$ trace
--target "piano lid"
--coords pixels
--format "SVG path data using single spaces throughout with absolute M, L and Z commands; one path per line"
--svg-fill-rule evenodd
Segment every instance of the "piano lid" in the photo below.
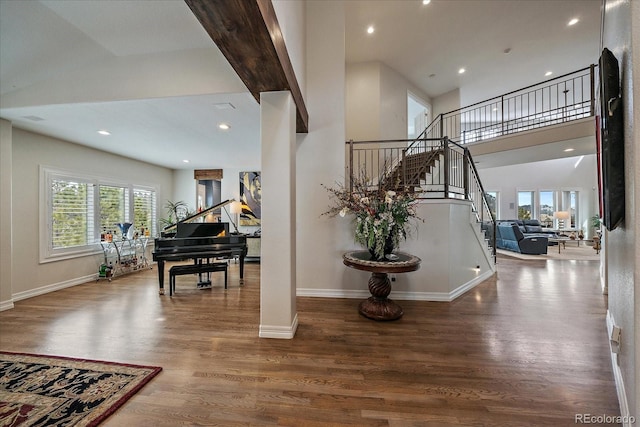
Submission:
M 229 199 L 210 207 L 202 211 L 187 217 L 180 221 L 180 223 L 188 223 L 193 222 L 204 217 L 209 214 L 221 209 L 225 206 L 235 201 L 234 199 Z M 175 232 L 177 227 L 178 223 L 174 223 L 163 228 L 163 232 L 166 233 Z

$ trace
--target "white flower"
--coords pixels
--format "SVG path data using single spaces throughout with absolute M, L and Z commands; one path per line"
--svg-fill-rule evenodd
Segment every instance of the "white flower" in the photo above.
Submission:
M 346 207 L 344 207 L 339 213 L 340 217 L 345 217 L 346 213 L 348 212 L 348 208 Z
M 360 199 L 360 202 L 364 204 L 369 204 L 369 199 L 368 197 L 364 197 Z
M 386 194 L 388 197 L 392 197 L 396 196 L 396 192 L 391 190 L 390 190 L 386 192 Z

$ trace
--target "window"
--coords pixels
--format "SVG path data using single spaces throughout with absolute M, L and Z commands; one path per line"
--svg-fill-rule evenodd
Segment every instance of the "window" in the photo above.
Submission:
M 155 229 L 156 219 L 156 194 L 154 190 L 134 188 L 133 192 L 134 198 L 134 219 L 133 224 L 142 231 L 143 228 L 148 235 L 152 234 L 151 230 Z
M 120 223 L 129 222 L 128 213 L 128 188 L 105 185 L 100 185 L 100 195 L 99 199 L 100 215 L 100 232 L 111 231 L 114 235 L 117 232 L 115 224 Z
M 553 228 L 554 212 L 556 211 L 555 206 L 555 191 L 539 191 L 539 210 L 538 219 L 541 223 L 542 227 Z
M 50 200 L 48 215 L 50 219 L 49 238 L 52 249 L 81 247 L 90 243 L 93 239 L 92 231 L 93 225 L 93 186 L 89 183 L 62 177 L 52 177 L 49 182 Z
M 570 190 L 568 191 L 562 191 L 561 196 L 562 210 L 568 211 L 570 214 L 570 225 L 567 224 L 565 227 L 570 228 L 576 228 L 578 219 L 578 202 L 579 192 Z
M 489 209 L 493 215 L 494 219 L 499 219 L 498 212 L 499 201 L 498 198 L 498 192 L 494 191 L 488 191 L 485 193 L 488 204 Z
M 522 220 L 534 218 L 533 205 L 534 207 L 534 198 L 535 192 L 531 191 L 518 191 L 518 219 Z
M 148 231 L 148 236 L 154 236 L 153 232 L 156 228 L 156 190 L 151 187 L 141 187 L 130 184 L 114 184 L 97 177 L 77 176 L 73 173 L 54 170 L 42 167 L 41 171 L 40 222 L 40 262 L 46 262 L 91 254 L 97 250 L 96 245 L 100 240 L 100 234 L 105 231 L 117 231 L 116 223 L 133 222 L 134 229 L 139 230 L 143 228 Z

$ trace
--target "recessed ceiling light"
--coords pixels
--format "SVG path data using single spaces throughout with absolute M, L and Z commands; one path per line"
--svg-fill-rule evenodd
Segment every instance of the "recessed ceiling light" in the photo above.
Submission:
M 229 125 L 225 123 L 222 123 L 218 125 L 219 129 L 223 130 L 227 130 L 231 128 L 230 127 Z
M 545 76 L 549 76 L 553 74 L 551 71 L 547 71 L 545 74 Z
M 568 148 L 563 151 L 565 152 L 571 152 L 575 150 L 574 148 Z
M 432 73 L 427 77 L 432 78 L 436 76 L 436 74 L 434 73 Z
M 188 163 L 191 162 L 187 159 L 184 159 L 183 162 L 184 163 Z
M 101 134 L 99 135 L 103 135 L 107 136 L 112 134 L 111 133 L 105 130 L 98 130 L 97 133 Z
M 458 71 L 459 74 L 461 74 L 465 73 L 466 69 L 465 71 L 465 68 L 460 68 Z
M 504 55 L 505 54 L 509 54 L 511 52 L 511 48 L 507 48 L 503 50 Z
M 369 26 L 367 29 L 367 33 L 370 34 L 374 33 L 375 29 L 373 26 Z
M 578 18 L 574 18 L 570 20 L 567 25 L 570 26 L 572 26 L 578 23 L 579 21 L 579 19 Z
M 427 5 L 432 1 L 430 0 L 423 0 L 422 3 L 423 5 Z

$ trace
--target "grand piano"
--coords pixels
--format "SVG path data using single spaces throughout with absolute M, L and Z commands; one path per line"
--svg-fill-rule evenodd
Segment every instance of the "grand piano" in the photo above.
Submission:
M 159 294 L 164 295 L 164 261 L 178 261 L 192 259 L 197 263 L 213 258 L 229 258 L 238 257 L 240 266 L 240 283 L 243 283 L 244 267 L 244 260 L 247 253 L 246 237 L 242 235 L 229 233 L 229 224 L 224 222 L 202 222 L 204 218 L 221 211 L 226 205 L 230 204 L 234 200 L 227 200 L 173 224 L 165 227 L 161 237 L 155 239 L 155 247 L 152 259 L 158 263 Z

